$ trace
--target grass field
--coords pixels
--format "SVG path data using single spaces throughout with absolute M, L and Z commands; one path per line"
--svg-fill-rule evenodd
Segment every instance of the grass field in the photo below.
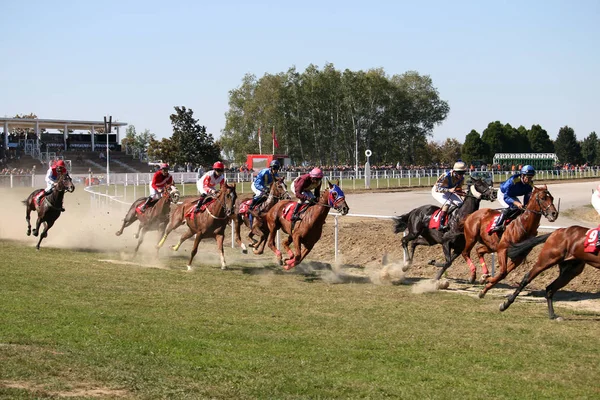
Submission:
M 444 292 L 413 294 L 410 285 L 328 284 L 319 272 L 307 275 L 283 272 L 271 265 L 236 265 L 224 272 L 214 265 L 202 265 L 190 273 L 182 271 L 186 255 L 160 259 L 161 268 L 148 268 L 131 263 L 119 264 L 101 260 L 120 260 L 119 254 L 46 248 L 37 253 L 31 246 L 2 239 L 0 246 L 0 399 L 54 398 L 59 396 L 154 399 L 245 398 L 292 399 L 308 398 L 497 399 L 531 399 L 600 398 L 600 316 L 595 313 L 561 310 L 567 321 L 560 323 L 549 321 L 537 305 L 516 302 L 507 313 L 498 313 L 498 298 L 477 299 Z

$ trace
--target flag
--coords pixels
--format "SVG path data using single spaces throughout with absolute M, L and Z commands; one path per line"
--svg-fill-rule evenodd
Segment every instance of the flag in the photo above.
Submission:
M 273 126 L 272 134 L 273 144 L 274 148 L 279 148 L 279 144 L 276 137 L 275 132 L 275 130 Z

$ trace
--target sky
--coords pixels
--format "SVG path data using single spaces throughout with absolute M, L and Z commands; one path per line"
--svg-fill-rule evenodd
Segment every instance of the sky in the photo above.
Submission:
M 283 72 L 294 66 L 300 72 L 312 63 L 320 68 L 330 62 L 339 70 L 365 70 L 382 67 L 389 76 L 412 70 L 431 77 L 442 99 L 448 101 L 451 110 L 446 120 L 432 132 L 434 141 L 452 137 L 463 141 L 472 128 L 481 133 L 489 122 L 498 120 L 514 126 L 540 124 L 554 140 L 561 126 L 570 125 L 581 140 L 592 131 L 600 132 L 600 0 L 548 1 L 302 1 L 130 1 L 27 1 L 0 0 L 2 32 L 0 39 L 0 115 L 8 117 L 33 111 L 39 118 L 97 120 L 107 115 L 135 126 L 138 132 L 148 129 L 160 138 L 172 136 L 169 116 L 176 105 L 190 107 L 201 124 L 218 139 L 225 124 L 229 91 L 239 86 L 247 72 L 258 76 Z

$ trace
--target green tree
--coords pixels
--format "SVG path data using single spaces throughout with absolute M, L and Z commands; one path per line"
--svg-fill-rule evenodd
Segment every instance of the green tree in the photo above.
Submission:
M 581 149 L 576 137 L 573 129 L 568 126 L 565 126 L 560 129 L 555 142 L 556 154 L 561 163 L 567 163 L 576 164 L 581 161 Z
M 447 138 L 440 146 L 439 155 L 440 153 L 440 161 L 445 164 L 452 164 L 461 158 L 461 153 L 462 145 L 457 139 L 453 138 Z
M 539 125 L 532 125 L 531 129 L 527 133 L 531 147 L 532 152 L 539 153 L 554 153 L 554 145 L 547 132 Z
M 211 164 L 215 161 L 221 159 L 220 150 L 215 144 L 212 134 L 207 133 L 206 127 L 199 124 L 197 120 L 193 118 L 193 111 L 184 107 L 179 107 L 175 106 L 175 113 L 170 116 L 173 127 L 172 140 L 177 150 L 174 160 L 168 160 L 181 165 L 188 163 L 204 165 Z
M 484 160 L 487 162 L 491 162 L 491 159 L 489 157 L 489 150 L 486 143 L 482 140 L 480 134 L 475 130 L 471 130 L 471 132 L 466 136 L 465 141 L 462 147 L 461 152 L 461 157 L 465 162 L 470 164 L 474 161 L 479 160 Z
M 507 147 L 504 152 L 527 153 L 531 152 L 531 147 L 528 136 L 528 132 L 526 128 L 522 125 L 515 129 L 509 124 L 504 125 L 505 133 L 508 139 Z
M 581 144 L 581 153 L 584 163 L 594 164 L 598 157 L 598 153 L 599 141 L 597 136 L 595 132 L 591 132 L 583 141 Z
M 137 133 L 136 134 L 136 129 L 134 125 L 128 125 L 126 129 L 125 136 L 121 141 L 121 145 L 124 147 L 129 146 L 134 146 L 135 144 Z
M 482 139 L 484 143 L 486 143 L 488 149 L 488 153 L 486 160 L 491 160 L 496 153 L 504 153 L 508 151 L 510 138 L 506 133 L 505 127 L 499 120 L 494 122 L 490 122 L 487 127 L 482 133 Z
M 178 152 L 178 148 L 174 141 L 169 138 L 163 138 L 160 142 L 152 138 L 149 143 L 147 151 L 149 159 L 154 162 L 161 161 L 163 162 L 174 163 L 177 158 Z

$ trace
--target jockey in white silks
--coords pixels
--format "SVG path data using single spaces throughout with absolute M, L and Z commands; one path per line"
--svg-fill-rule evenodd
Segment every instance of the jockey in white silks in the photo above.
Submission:
M 445 230 L 447 227 L 447 222 L 448 208 L 452 205 L 456 208 L 462 204 L 464 200 L 460 196 L 463 192 L 464 176 L 467 171 L 466 163 L 458 161 L 454 164 L 453 169 L 442 175 L 438 179 L 432 189 L 432 197 L 442 205 L 440 215 L 440 225 L 439 230 Z

